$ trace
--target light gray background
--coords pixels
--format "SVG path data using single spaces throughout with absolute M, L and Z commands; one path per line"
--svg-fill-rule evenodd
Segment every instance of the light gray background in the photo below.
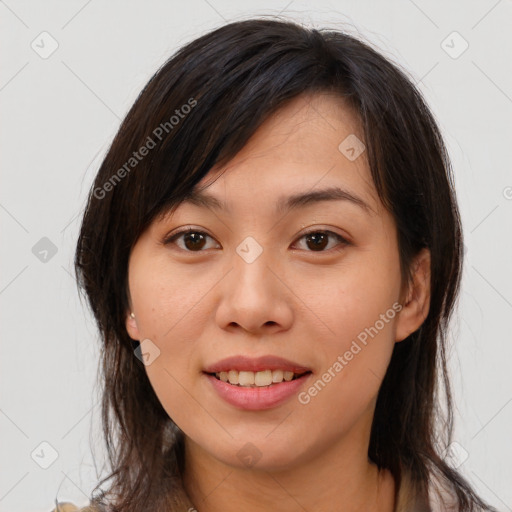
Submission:
M 454 319 L 450 364 L 456 404 L 456 442 L 450 456 L 485 499 L 503 511 L 512 509 L 512 446 L 510 435 L 512 421 L 511 332 L 512 300 L 511 244 L 512 224 L 512 69 L 512 0 L 456 1 L 397 0 L 381 2 L 339 0 L 335 2 L 199 0 L 177 1 L 8 1 L 0 2 L 1 75 L 0 80 L 2 175 L 0 194 L 1 252 L 0 297 L 2 335 L 0 423 L 1 434 L 0 511 L 50 511 L 56 497 L 83 505 L 98 478 L 91 454 L 91 444 L 101 467 L 103 452 L 99 427 L 98 392 L 94 386 L 98 353 L 97 335 L 90 314 L 79 302 L 73 278 L 72 258 L 85 196 L 119 123 L 152 73 L 182 44 L 228 21 L 262 13 L 283 15 L 319 26 L 341 27 L 378 45 L 384 53 L 408 69 L 436 114 L 452 157 L 465 233 L 466 261 L 459 312 Z M 43 253 L 46 236 L 58 249 L 55 255 Z M 52 38 L 59 44 L 57 50 L 45 60 L 39 53 L 51 50 Z M 52 450 L 41 442 L 49 443 L 59 456 L 46 470 L 39 466 L 52 462 Z M 465 40 L 470 46 L 460 56 Z M 52 37 L 39 35 L 46 30 Z

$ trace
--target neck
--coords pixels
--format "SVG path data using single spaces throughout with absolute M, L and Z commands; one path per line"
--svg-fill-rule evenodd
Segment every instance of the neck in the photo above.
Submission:
M 224 463 L 205 451 L 186 436 L 185 441 L 185 456 L 184 485 L 187 493 L 198 512 L 252 512 L 277 509 L 283 512 L 316 511 L 356 512 L 362 510 L 370 512 L 392 512 L 394 508 L 394 480 L 388 470 L 381 471 L 367 459 L 367 450 L 357 449 L 362 445 L 349 438 L 324 451 L 301 461 L 295 461 L 285 470 L 242 468 Z

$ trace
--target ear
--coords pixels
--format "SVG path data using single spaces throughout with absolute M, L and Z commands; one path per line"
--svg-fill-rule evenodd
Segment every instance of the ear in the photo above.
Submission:
M 141 337 L 139 331 L 136 318 L 131 316 L 131 311 L 127 311 L 126 314 L 125 325 L 129 336 L 134 340 L 139 341 Z
M 402 310 L 399 312 L 396 324 L 395 342 L 400 342 L 420 327 L 429 313 L 431 288 L 430 284 L 431 266 L 431 256 L 430 252 L 427 248 L 423 248 L 414 259 L 412 281 L 405 293 L 406 298 L 402 303 Z

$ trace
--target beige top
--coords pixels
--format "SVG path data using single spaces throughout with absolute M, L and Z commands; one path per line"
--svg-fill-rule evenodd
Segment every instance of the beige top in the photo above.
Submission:
M 455 512 L 458 510 L 456 497 L 453 491 L 449 491 L 446 487 L 441 484 L 439 479 L 433 476 L 433 488 L 429 493 L 429 503 L 423 503 L 415 499 L 409 479 L 405 474 L 399 488 L 395 512 Z M 50 512 L 100 512 L 92 507 L 88 506 L 80 508 L 73 504 L 68 502 L 61 502 Z

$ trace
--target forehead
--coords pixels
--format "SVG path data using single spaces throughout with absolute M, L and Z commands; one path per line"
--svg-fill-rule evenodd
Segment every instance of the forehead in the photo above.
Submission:
M 310 203 L 316 199 L 344 199 L 370 212 L 377 212 L 381 207 L 368 166 L 360 122 L 353 110 L 340 98 L 331 94 L 316 94 L 297 97 L 276 111 L 263 122 L 246 144 L 230 161 L 222 165 L 216 164 L 189 195 L 187 201 L 195 205 L 228 210 L 237 197 L 249 198 L 253 202 L 263 195 L 276 204 L 276 213 L 285 209 Z
M 327 158 L 321 158 L 320 162 L 342 155 L 349 161 L 357 161 L 356 165 L 365 162 L 364 153 L 359 157 L 351 159 L 349 154 L 341 152 L 339 145 L 346 139 L 359 140 L 364 148 L 362 124 L 356 111 L 343 98 L 332 93 L 314 93 L 301 95 L 290 100 L 268 116 L 249 139 L 233 160 L 232 165 L 248 157 L 264 156 L 268 152 L 272 152 L 272 158 L 285 157 L 292 160 L 300 160 L 312 155 L 317 157 L 324 153 Z M 212 174 L 221 169 L 221 165 L 215 165 L 212 169 Z

